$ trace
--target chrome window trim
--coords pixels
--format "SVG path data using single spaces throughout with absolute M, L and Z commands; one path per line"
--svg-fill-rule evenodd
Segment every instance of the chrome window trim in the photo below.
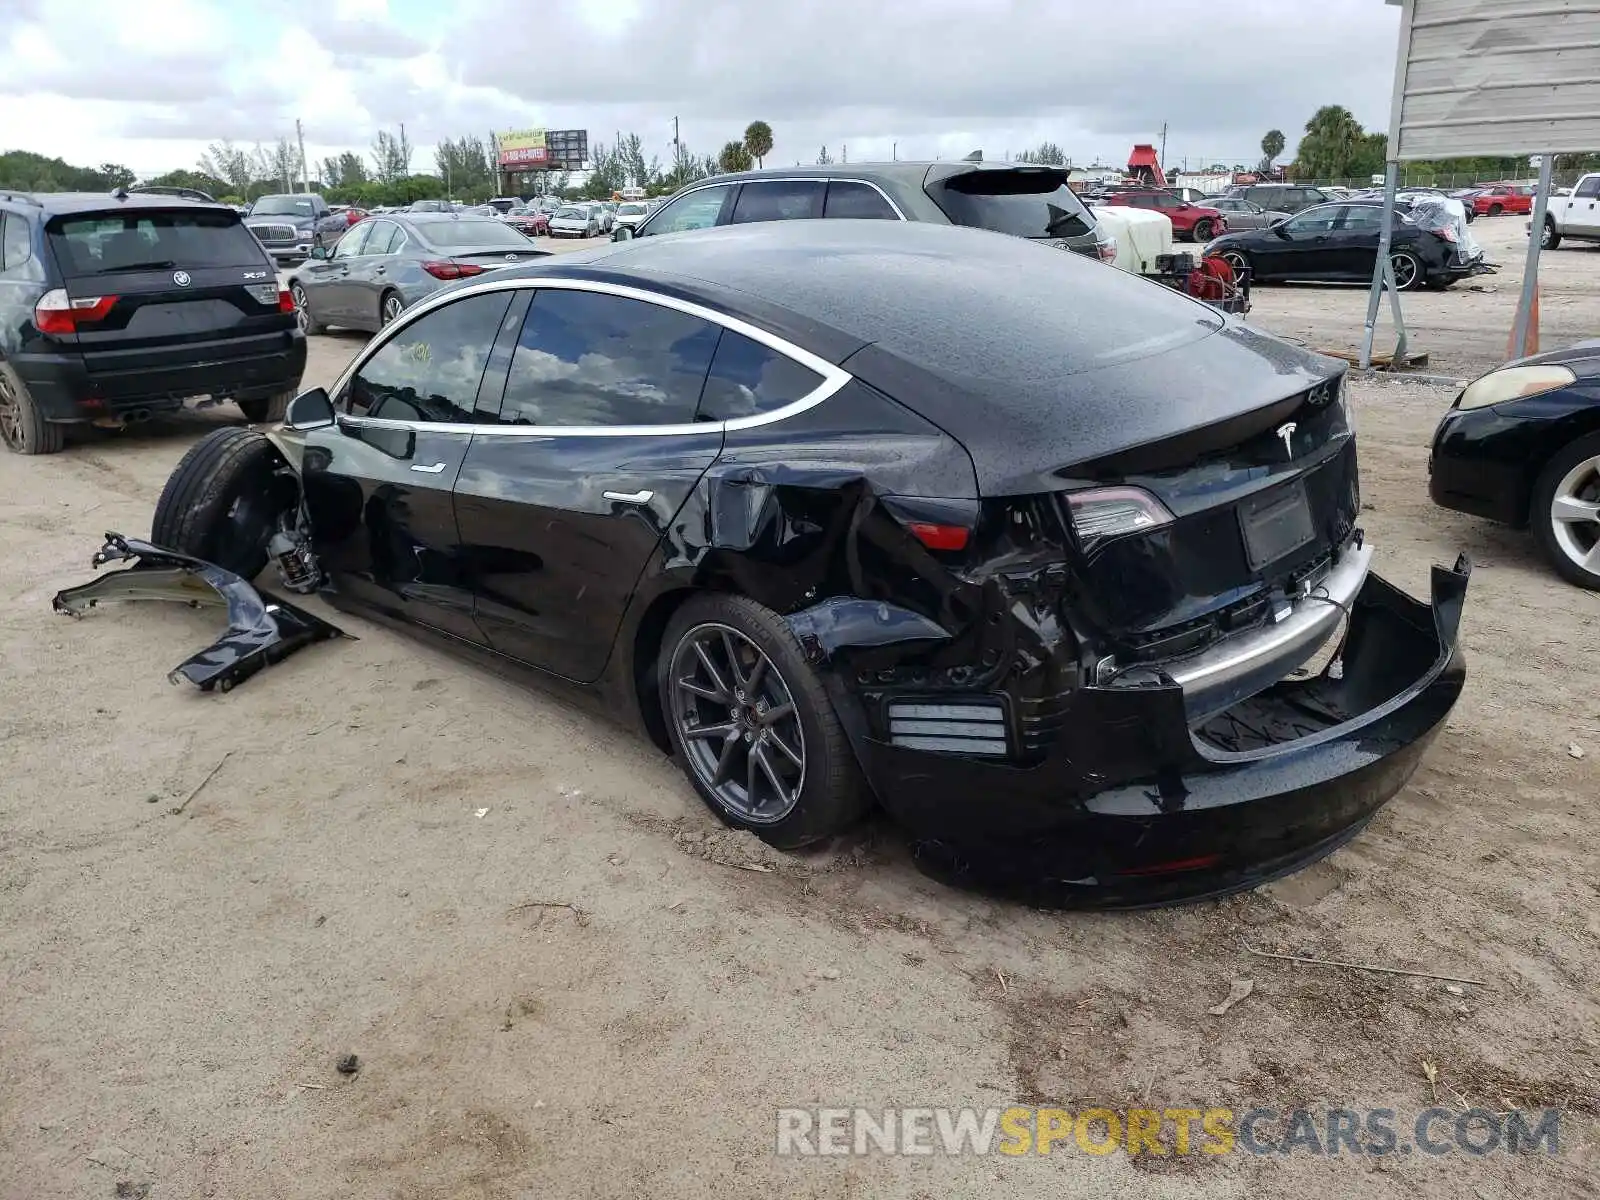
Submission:
M 642 230 L 660 213 L 667 209 L 680 198 L 713 187 L 734 187 L 749 183 L 830 183 L 835 182 L 859 184 L 866 186 L 878 193 L 895 214 L 897 219 L 903 222 L 908 220 L 900 206 L 888 195 L 878 183 L 869 179 L 851 176 L 794 176 L 775 174 L 770 176 L 732 180 L 714 178 L 685 189 L 666 200 L 645 218 L 638 226 L 639 236 L 643 236 Z
M 337 410 L 354 375 L 393 338 L 430 313 L 449 304 L 491 292 L 548 289 L 586 291 L 659 305 L 709 322 L 739 334 L 785 356 L 819 375 L 823 382 L 801 398 L 773 411 L 717 422 L 622 426 L 544 426 L 398 421 L 335 412 L 338 426 L 458 433 L 500 437 L 620 437 L 700 435 L 753 428 L 781 421 L 819 405 L 853 380 L 852 374 L 783 338 L 734 317 L 694 303 L 644 289 L 600 281 L 554 276 L 485 281 L 465 289 L 427 298 L 372 338 L 329 389 Z

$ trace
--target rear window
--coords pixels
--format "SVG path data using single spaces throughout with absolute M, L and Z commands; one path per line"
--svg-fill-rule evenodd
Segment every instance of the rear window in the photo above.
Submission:
M 199 268 L 260 265 L 265 255 L 258 242 L 232 211 L 204 211 L 142 212 L 91 214 L 56 219 L 48 227 L 50 241 L 64 273 L 75 275 L 95 274 L 134 269 Z
M 953 223 L 1028 238 L 1066 238 L 1090 233 L 1093 221 L 1078 198 L 1067 186 L 1065 172 L 1053 170 L 975 170 L 951 177 L 929 186 L 930 195 Z
M 278 197 L 264 197 L 256 201 L 251 209 L 251 216 L 284 215 L 309 216 L 314 212 L 313 202 L 307 197 L 280 196 Z
M 432 245 L 439 248 L 500 248 L 526 250 L 529 246 L 528 238 L 513 228 L 495 219 L 472 218 L 431 222 L 417 225 L 418 232 Z

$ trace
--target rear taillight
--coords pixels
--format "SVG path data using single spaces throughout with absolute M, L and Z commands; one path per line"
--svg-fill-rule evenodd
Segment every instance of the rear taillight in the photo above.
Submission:
M 1068 494 L 1067 499 L 1075 531 L 1086 552 L 1105 539 L 1131 533 L 1142 532 L 1171 523 L 1174 519 L 1170 511 L 1153 496 L 1139 488 L 1119 486 L 1087 490 Z
M 296 312 L 296 306 L 292 292 L 287 289 L 279 289 L 277 300 L 278 312 L 287 314 Z
M 57 288 L 48 292 L 39 299 L 34 309 L 34 323 L 39 332 L 52 335 L 72 334 L 82 325 L 97 322 L 106 317 L 119 298 L 115 295 L 95 297 L 69 297 L 64 289 Z
M 475 264 L 462 264 L 446 261 L 426 261 L 421 264 L 422 269 L 436 278 L 443 280 L 451 280 L 473 276 L 483 273 L 486 268 Z
M 958 551 L 966 548 L 970 535 L 970 530 L 962 525 L 940 524 L 925 522 L 908 522 L 906 527 L 926 548 L 936 551 Z
M 262 283 L 260 284 L 245 284 L 245 291 L 256 301 L 261 304 L 276 307 L 281 304 L 280 287 L 275 283 Z

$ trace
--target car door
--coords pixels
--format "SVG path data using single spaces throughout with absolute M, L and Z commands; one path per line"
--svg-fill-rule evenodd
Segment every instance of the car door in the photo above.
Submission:
M 1326 272 L 1334 276 L 1355 280 L 1370 280 L 1376 263 L 1383 222 L 1383 208 L 1377 205 L 1339 205 L 1339 217 L 1331 235 L 1331 248 Z
M 480 625 L 494 650 L 567 678 L 588 683 L 600 676 L 638 578 L 700 478 L 722 449 L 722 425 L 695 421 L 702 388 L 723 331 L 710 315 L 671 299 L 645 300 L 604 286 L 550 280 L 534 291 L 511 358 L 497 424 L 476 434 L 456 488 L 456 510 Z
M 724 210 L 730 206 L 737 184 L 711 184 L 681 194 L 661 206 L 636 229 L 635 236 L 644 236 L 708 228 L 725 222 Z
M 350 285 L 351 272 L 376 222 L 369 220 L 352 227 L 340 240 L 327 260 L 308 260 L 307 278 L 313 286 L 306 289 L 308 298 L 312 300 L 313 314 L 320 320 L 346 326 L 359 318 L 354 290 Z M 312 290 L 320 293 L 319 299 L 312 299 Z
M 1566 232 L 1587 237 L 1600 237 L 1600 173 L 1583 176 L 1567 203 Z
M 1302 211 L 1273 229 L 1262 239 L 1268 246 L 1267 269 L 1271 274 L 1282 277 L 1307 279 L 1325 277 L 1331 273 L 1336 256 L 1332 233 L 1337 223 L 1341 205 L 1321 205 Z
M 822 218 L 827 181 L 822 179 L 805 180 L 748 181 L 742 184 L 729 219 L 730 224 L 800 219 Z
M 340 285 L 347 288 L 350 307 L 348 317 L 363 328 L 375 330 L 381 328 L 381 297 L 390 284 L 390 271 L 394 263 L 393 253 L 405 240 L 400 227 L 393 221 L 381 220 L 374 224 L 356 256 L 350 260 L 349 273 Z
M 474 617 L 472 594 L 464 579 L 453 493 L 478 419 L 479 391 L 513 299 L 511 290 L 497 289 L 466 295 L 397 325 L 374 342 L 333 397 L 338 416 L 333 427 L 308 434 L 301 475 L 321 562 L 341 594 L 400 619 L 414 621 L 467 642 L 485 642 Z

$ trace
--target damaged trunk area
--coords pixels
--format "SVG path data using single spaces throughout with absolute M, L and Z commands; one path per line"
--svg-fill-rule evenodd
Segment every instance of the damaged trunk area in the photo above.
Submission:
M 204 692 L 226 692 L 258 671 L 315 642 L 351 636 L 321 618 L 256 589 L 249 581 L 223 567 L 109 531 L 103 547 L 90 560 L 95 569 L 112 563 L 131 563 L 127 568 L 103 575 L 89 583 L 62 590 L 52 599 L 55 612 L 79 618 L 103 601 L 163 600 L 198 608 L 226 608 L 228 626 L 222 637 L 182 662 L 167 675 L 173 685 L 185 679 Z

